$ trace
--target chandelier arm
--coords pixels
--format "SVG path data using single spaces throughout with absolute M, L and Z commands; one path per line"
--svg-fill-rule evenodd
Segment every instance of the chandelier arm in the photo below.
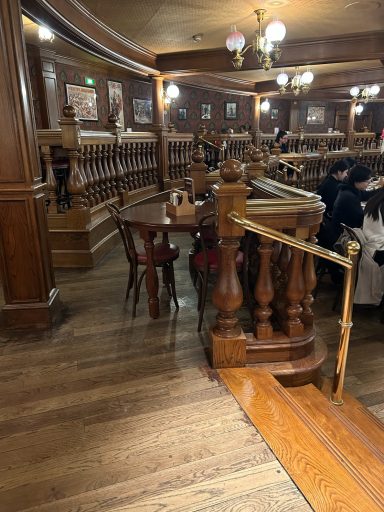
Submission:
M 253 43 L 252 43 L 248 45 L 240 52 L 239 50 L 235 50 L 235 51 L 238 55 L 243 56 L 249 48 L 253 47 Z

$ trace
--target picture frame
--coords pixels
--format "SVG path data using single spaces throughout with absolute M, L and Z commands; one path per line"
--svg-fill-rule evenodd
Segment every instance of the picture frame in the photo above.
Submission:
M 224 119 L 227 120 L 237 120 L 237 108 L 238 110 L 237 102 L 224 102 Z
M 134 122 L 138 124 L 152 124 L 152 100 L 144 99 L 133 98 Z
M 187 108 L 179 108 L 178 111 L 178 120 L 187 120 Z
M 307 113 L 307 124 L 324 124 L 325 118 L 325 107 L 323 106 L 308 106 Z
M 85 86 L 67 83 L 65 84 L 66 96 L 66 102 L 75 108 L 76 112 L 76 118 L 87 121 L 98 121 L 97 101 L 96 90 L 94 87 Z
M 200 110 L 200 118 L 202 119 L 209 120 L 211 119 L 211 115 L 212 105 L 211 103 L 201 103 Z
M 278 118 L 278 112 L 279 112 L 278 108 L 272 108 L 271 111 L 271 119 L 277 120 Z
M 122 82 L 117 81 L 107 80 L 108 95 L 109 107 L 109 112 L 115 114 L 118 119 L 119 124 L 121 125 L 123 130 L 125 126 L 124 119 L 124 110 L 123 97 Z

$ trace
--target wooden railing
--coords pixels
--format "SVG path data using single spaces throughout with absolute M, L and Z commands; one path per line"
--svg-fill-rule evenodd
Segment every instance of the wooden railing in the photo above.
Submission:
M 324 208 L 319 196 L 278 183 L 264 177 L 251 180 L 252 189 L 240 180 L 242 173 L 239 162 L 235 173 L 233 163 L 229 174 L 224 163 L 221 172 L 221 182 L 214 185 L 213 190 L 217 205 L 217 229 L 219 240 L 220 262 L 219 275 L 212 294 L 213 302 L 218 311 L 215 326 L 211 329 L 212 361 L 215 367 L 235 367 L 250 364 L 260 364 L 267 367 L 286 385 L 297 385 L 318 380 L 321 365 L 326 357 L 326 348 L 321 341 L 315 339 L 315 319 L 312 307 L 314 300 L 313 293 L 316 283 L 314 255 L 325 257 L 350 268 L 351 262 L 330 251 L 314 246 Z M 243 302 L 243 290 L 236 272 L 236 254 L 240 245 L 240 240 L 245 234 L 248 225 L 257 226 L 258 235 L 249 246 L 256 250 L 248 254 L 257 270 L 252 284 L 251 295 L 254 303 L 252 307 L 253 331 L 244 333 L 237 314 Z M 270 237 L 274 230 L 279 232 L 278 236 Z M 239 218 L 244 219 L 243 224 L 234 221 Z M 253 199 L 246 199 L 253 190 Z M 247 283 L 247 274 L 242 279 Z M 343 321 L 349 323 L 347 315 Z

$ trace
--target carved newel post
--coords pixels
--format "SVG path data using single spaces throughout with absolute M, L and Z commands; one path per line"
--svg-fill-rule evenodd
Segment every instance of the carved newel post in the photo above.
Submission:
M 244 235 L 245 230 L 228 219 L 227 215 L 234 211 L 245 218 L 246 214 L 246 198 L 252 190 L 239 180 L 242 174 L 240 161 L 231 159 L 224 161 L 219 173 L 224 183 L 218 183 L 213 186 L 213 193 L 216 200 L 217 210 L 217 232 L 219 240 L 219 268 L 218 277 L 212 295 L 212 300 L 218 311 L 216 318 L 216 324 L 210 331 L 212 346 L 212 365 L 216 368 L 244 366 L 246 361 L 246 339 L 236 316 L 237 310 L 241 307 L 243 300 L 243 293 L 236 269 L 236 258 L 239 247 L 240 238 Z
M 190 177 L 194 180 L 195 193 L 204 195 L 206 192 L 206 180 L 205 178 L 206 174 L 207 166 L 204 162 L 204 154 L 202 146 L 198 145 L 192 153 L 191 158 L 192 158 L 192 162 L 189 169 L 190 173 Z
M 281 151 L 281 149 L 279 143 L 275 142 L 273 148 L 271 150 L 271 154 L 276 156 L 280 157 Z

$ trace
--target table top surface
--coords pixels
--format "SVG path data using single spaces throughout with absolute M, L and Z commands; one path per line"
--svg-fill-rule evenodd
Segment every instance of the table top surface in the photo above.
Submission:
M 206 201 L 201 205 L 196 207 L 196 211 L 194 215 L 190 215 L 176 216 L 166 212 L 166 202 L 145 204 L 126 208 L 121 211 L 122 218 L 130 224 L 139 227 L 156 231 L 181 231 L 190 231 L 197 228 L 200 220 L 204 216 L 215 210 L 215 205 L 213 201 Z

